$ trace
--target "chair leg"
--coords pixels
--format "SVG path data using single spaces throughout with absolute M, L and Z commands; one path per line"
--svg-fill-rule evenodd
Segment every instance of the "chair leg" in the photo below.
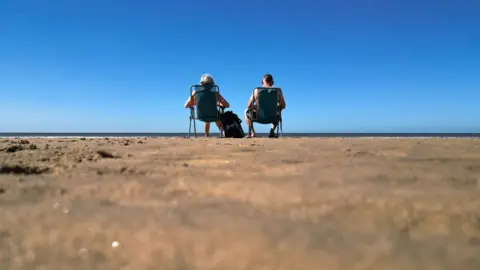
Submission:
M 188 138 L 192 137 L 191 136 L 191 131 L 192 121 L 191 116 L 189 120 L 189 125 Z
M 224 127 L 222 122 L 220 125 L 220 127 L 218 127 L 220 134 L 220 138 L 223 138 L 223 133 Z M 220 120 L 219 118 L 218 122 Z
M 193 119 L 194 129 L 194 133 L 195 139 L 197 137 L 196 126 L 196 119 Z

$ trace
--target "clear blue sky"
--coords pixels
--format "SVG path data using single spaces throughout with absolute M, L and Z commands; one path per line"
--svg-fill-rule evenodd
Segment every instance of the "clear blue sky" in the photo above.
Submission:
M 273 73 L 277 85 L 283 88 L 287 104 L 284 114 L 284 131 L 290 132 L 480 132 L 480 1 L 372 0 L 331 1 L 279 0 L 190 0 L 164 1 L 140 0 L 0 0 L 0 132 L 182 132 L 188 130 L 188 110 L 183 108 L 189 85 L 197 83 L 203 73 L 212 73 L 235 113 L 242 115 L 252 89 L 259 84 L 264 73 Z M 267 125 L 258 130 L 267 131 Z

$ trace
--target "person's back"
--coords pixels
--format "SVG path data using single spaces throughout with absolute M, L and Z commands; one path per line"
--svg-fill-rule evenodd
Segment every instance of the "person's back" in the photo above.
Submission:
M 245 112 L 245 120 L 247 125 L 253 125 L 252 119 L 256 118 L 257 106 L 258 95 L 258 91 L 256 88 L 253 93 L 248 102 L 247 109 Z M 281 110 L 286 109 L 286 103 L 281 88 L 278 88 L 278 105 L 277 103 L 279 114 L 279 119 L 281 119 Z M 273 76 L 270 74 L 264 74 L 262 81 L 262 87 L 269 88 L 273 87 L 274 83 Z M 273 124 L 268 137 L 273 137 L 275 129 L 278 125 L 278 121 Z M 255 133 L 252 128 L 251 137 L 255 137 Z

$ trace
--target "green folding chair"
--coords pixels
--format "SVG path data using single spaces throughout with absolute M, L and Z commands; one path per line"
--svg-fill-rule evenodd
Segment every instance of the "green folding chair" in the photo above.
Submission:
M 195 90 L 196 107 L 191 107 L 190 116 L 190 121 L 188 137 L 190 138 L 191 134 L 192 124 L 193 121 L 194 136 L 197 137 L 196 130 L 196 120 L 204 122 L 214 122 L 220 120 L 220 114 L 223 113 L 224 107 L 217 105 L 217 96 L 220 92 L 219 86 L 215 85 L 208 86 L 196 85 L 192 85 L 190 88 L 190 95 L 193 99 L 193 93 Z M 223 136 L 221 132 L 221 137 Z
M 252 96 L 254 96 L 255 90 L 257 90 L 257 100 L 253 100 L 256 104 L 256 113 L 252 114 L 249 129 L 249 136 L 253 130 L 254 132 L 253 122 L 261 124 L 271 124 L 278 123 L 276 130 L 276 137 L 278 137 L 280 132 L 283 137 L 282 120 L 279 107 L 278 108 L 279 92 L 279 88 L 272 88 L 258 87 L 253 90 Z

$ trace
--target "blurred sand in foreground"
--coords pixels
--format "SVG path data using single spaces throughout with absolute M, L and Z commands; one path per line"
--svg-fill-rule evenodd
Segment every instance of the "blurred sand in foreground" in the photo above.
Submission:
M 167 269 L 190 270 L 217 269 L 221 270 L 259 269 L 295 270 L 308 269 L 387 269 L 392 270 L 433 269 L 480 270 L 480 139 L 347 139 L 333 138 L 237 139 L 125 138 L 117 139 L 47 138 L 43 139 L 0 139 L 0 269 Z

